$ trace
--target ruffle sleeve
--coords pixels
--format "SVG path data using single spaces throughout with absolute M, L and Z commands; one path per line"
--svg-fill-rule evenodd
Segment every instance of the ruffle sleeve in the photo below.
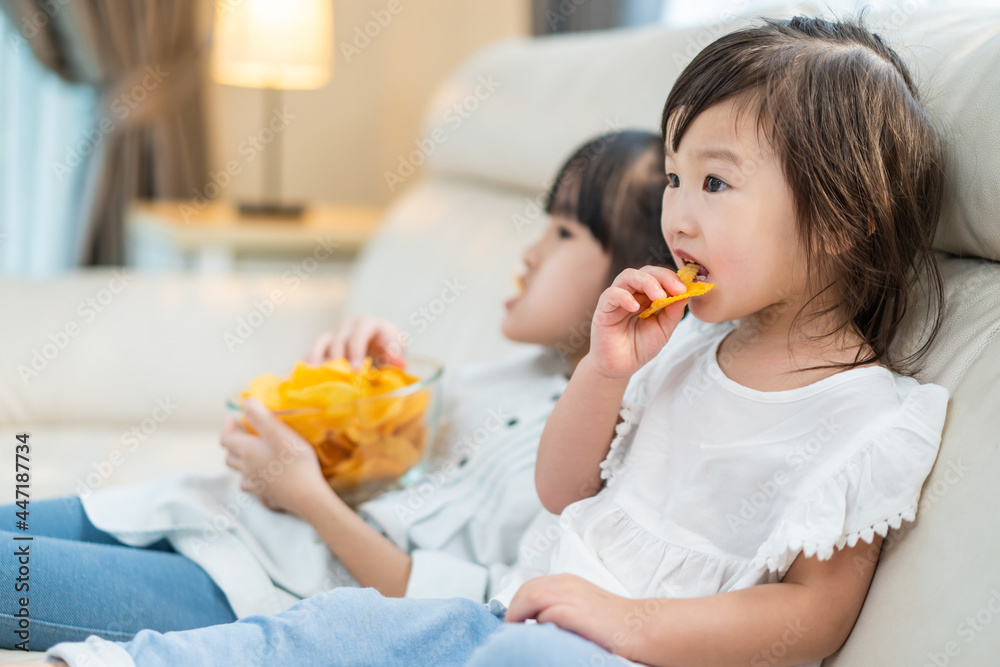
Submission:
M 622 470 L 633 438 L 636 425 L 642 412 L 641 406 L 623 405 L 620 412 L 621 421 L 616 425 L 615 432 L 606 457 L 600 464 L 600 476 L 607 486 L 612 486 L 616 475 Z
M 887 427 L 868 439 L 836 470 L 810 489 L 806 496 L 789 503 L 789 510 L 756 553 L 754 565 L 784 575 L 800 552 L 824 560 L 831 558 L 835 549 L 854 546 L 861 540 L 870 544 L 876 534 L 885 537 L 890 528 L 899 528 L 902 522 L 915 520 L 921 489 L 933 466 L 940 446 L 949 397 L 947 388 L 932 384 L 922 384 L 914 387 Z

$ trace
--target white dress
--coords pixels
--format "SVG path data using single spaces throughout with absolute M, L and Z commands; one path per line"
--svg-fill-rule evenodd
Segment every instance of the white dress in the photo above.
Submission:
M 535 515 L 543 511 L 534 488 L 534 457 L 544 423 L 567 381 L 562 364 L 555 353 L 534 346 L 503 361 L 467 365 L 446 374 L 439 443 L 444 442 L 452 457 L 410 489 L 387 493 L 359 507 L 359 512 L 414 558 L 407 597 L 464 597 L 485 602 L 496 576 L 506 573 L 516 559 L 518 541 Z M 280 612 L 306 597 L 337 587 L 358 585 L 310 524 L 292 515 L 270 511 L 253 495 L 239 490 L 239 474 L 231 472 L 220 475 L 176 474 L 133 485 L 98 490 L 81 499 L 89 519 L 99 528 L 132 546 L 145 546 L 167 537 L 174 549 L 198 563 L 222 589 L 237 617 Z
M 870 541 L 906 520 L 914 520 L 921 488 L 937 457 L 950 394 L 944 387 L 897 375 L 880 366 L 851 369 L 790 391 L 761 392 L 738 384 L 720 371 L 717 348 L 735 323 L 703 323 L 689 314 L 681 321 L 665 348 L 630 380 L 623 403 L 622 417 L 601 472 L 607 484 L 598 494 L 569 505 L 557 519 L 540 515 L 522 538 L 518 563 L 503 583 L 504 589 L 493 599 L 506 606 L 523 581 L 543 574 L 574 573 L 616 594 L 632 598 L 705 596 L 781 580 L 799 553 L 829 560 L 835 548 Z

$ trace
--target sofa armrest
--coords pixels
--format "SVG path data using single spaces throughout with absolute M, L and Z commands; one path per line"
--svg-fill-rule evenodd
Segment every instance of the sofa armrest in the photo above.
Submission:
M 285 373 L 305 353 L 315 336 L 336 323 L 347 291 L 347 280 L 335 276 L 281 274 L 222 276 L 137 274 L 127 270 L 86 270 L 43 281 L 0 280 L 0 299 L 8 316 L 0 330 L 0 345 L 6 363 L 0 376 L 0 424 L 49 423 L 136 423 L 148 417 L 157 406 L 168 401 L 177 406 L 171 413 L 171 425 L 218 425 L 225 411 L 225 398 L 242 388 L 251 377 L 263 372 Z

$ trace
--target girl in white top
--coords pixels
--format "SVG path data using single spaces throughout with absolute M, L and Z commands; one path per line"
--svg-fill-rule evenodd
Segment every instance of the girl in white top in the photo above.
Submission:
M 229 622 L 257 614 L 280 612 L 302 599 L 340 586 L 372 586 L 389 596 L 464 597 L 485 603 L 494 581 L 514 564 L 520 535 L 542 509 L 533 485 L 535 453 L 544 423 L 586 346 L 577 333 L 586 329 L 600 293 L 625 266 L 643 266 L 652 251 L 663 246 L 657 225 L 666 179 L 659 168 L 663 145 L 654 133 L 627 130 L 598 137 L 582 145 L 560 169 L 548 197 L 549 227 L 524 253 L 523 294 L 508 300 L 502 331 L 511 340 L 535 344 L 506 360 L 470 365 L 446 373 L 440 441 L 450 445 L 450 458 L 409 489 L 387 493 L 352 511 L 323 480 L 314 450 L 257 403 L 246 409 L 262 438 L 239 431 L 230 419 L 220 438 L 234 473 L 220 475 L 180 474 L 93 492 L 81 498 L 61 498 L 33 503 L 35 546 L 46 555 L 45 575 L 33 585 L 35 597 L 50 603 L 32 610 L 37 629 L 30 647 L 39 649 L 92 634 L 122 641 L 147 628 L 164 632 Z M 336 332 L 320 337 L 305 360 L 312 364 L 344 356 L 358 366 L 366 354 L 403 364 L 399 332 L 388 322 L 366 316 L 346 322 Z M 5 646 L 13 646 L 18 618 L 0 612 Z M 60 533 L 40 529 L 42 514 L 50 514 Z M 281 475 L 266 474 L 275 462 L 282 466 Z M 16 597 L 0 606 L 16 610 Z M 576 287 L 569 295 L 564 288 L 567 279 Z
M 914 520 L 921 488 L 936 459 L 950 396 L 944 386 L 917 383 L 906 366 L 932 343 L 940 318 L 941 281 L 932 253 L 943 179 L 940 144 L 898 55 L 861 25 L 800 18 L 728 34 L 705 48 L 681 74 L 662 110 L 668 180 L 661 229 L 679 267 L 694 260 L 715 289 L 690 300 L 690 316 L 682 319 L 685 301 L 673 303 L 646 320 L 637 316 L 655 299 L 684 290 L 676 274 L 658 267 L 624 271 L 602 297 L 593 321 L 590 347 L 546 425 L 538 455 L 535 480 L 544 506 L 561 517 L 554 528 L 541 520 L 523 538 L 521 567 L 498 600 L 509 605 L 505 620 L 549 622 L 638 662 L 668 665 L 816 665 L 844 643 L 865 599 L 883 538 L 890 527 Z M 485 646 L 476 665 L 520 655 L 572 655 L 575 636 L 546 637 L 524 626 Z M 909 359 L 895 353 L 899 319 L 918 280 L 926 280 L 931 334 Z
M 510 587 L 486 608 L 453 600 L 393 601 L 349 588 L 322 594 L 277 615 L 183 633 L 141 633 L 133 643 L 62 644 L 49 653 L 77 664 L 162 665 L 196 655 L 205 663 L 402 665 L 612 664 L 628 659 L 649 665 L 815 665 L 842 645 L 860 612 L 886 530 L 914 517 L 919 491 L 936 458 L 948 403 L 947 389 L 908 377 L 895 347 L 899 317 L 918 277 L 941 294 L 931 249 L 942 189 L 940 148 L 903 64 L 882 41 L 857 24 L 798 18 L 732 33 L 707 46 L 682 73 L 665 104 L 662 128 L 667 150 L 662 232 L 677 264 L 700 263 L 715 289 L 690 301 L 691 315 L 682 321 L 686 300 L 673 303 L 646 320 L 638 316 L 652 301 L 686 291 L 675 272 L 655 266 L 624 270 L 602 295 L 593 318 L 590 344 L 544 428 L 535 470 L 539 498 L 559 519 L 541 518 L 524 536 Z

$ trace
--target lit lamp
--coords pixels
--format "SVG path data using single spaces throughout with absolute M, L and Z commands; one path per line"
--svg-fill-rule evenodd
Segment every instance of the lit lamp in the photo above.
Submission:
M 235 3 L 230 0 L 217 0 L 212 65 L 212 78 L 222 84 L 263 89 L 264 123 L 268 125 L 270 112 L 281 105 L 282 90 L 305 90 L 322 88 L 332 76 L 333 11 L 332 0 L 245 0 Z M 303 206 L 283 204 L 281 200 L 281 130 L 273 131 L 273 144 L 263 150 L 261 202 L 254 204 L 240 203 L 240 214 L 288 217 L 299 217 Z

